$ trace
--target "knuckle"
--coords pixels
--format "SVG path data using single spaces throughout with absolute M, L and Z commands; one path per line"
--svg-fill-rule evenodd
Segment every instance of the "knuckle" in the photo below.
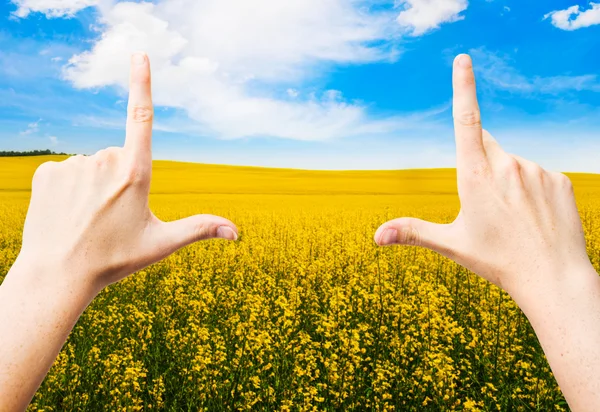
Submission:
M 476 84 L 475 78 L 474 75 L 470 74 L 472 75 L 466 75 L 462 76 L 460 80 L 461 80 L 462 86 L 469 88 Z
M 472 110 L 467 110 L 455 113 L 454 117 L 457 123 L 465 127 L 481 127 L 481 115 L 480 110 L 474 109 Z
M 129 109 L 129 115 L 131 120 L 137 123 L 142 123 L 149 122 L 153 120 L 153 108 L 150 106 L 134 106 Z
M 539 176 L 539 175 L 543 175 L 545 174 L 545 170 L 539 165 L 535 163 L 533 163 L 530 167 L 530 169 L 531 173 L 532 173 Z
M 401 230 L 400 236 L 400 240 L 402 244 L 412 246 L 421 246 L 422 242 L 421 237 L 419 232 L 416 228 L 412 227 L 406 227 Z
M 93 158 L 96 166 L 98 167 L 102 167 L 106 166 L 109 162 L 109 155 L 108 157 L 105 149 L 104 149 L 100 151 L 96 153 L 96 154 Z
M 557 173 L 556 175 L 556 179 L 560 187 L 568 191 L 573 191 L 574 188 L 571 180 L 569 177 L 562 173 Z
M 108 159 L 103 155 L 98 155 L 94 157 L 94 160 L 96 167 L 101 168 L 107 165 L 108 161 Z
M 542 167 L 535 163 L 529 162 L 527 162 L 523 165 L 521 165 L 521 168 L 525 173 L 528 177 L 543 181 L 545 176 L 546 172 Z
M 100 150 L 95 154 L 105 156 L 110 156 L 114 155 L 118 152 L 120 148 L 111 146 Z
M 37 167 L 36 171 L 35 171 L 32 179 L 33 183 L 35 183 L 41 180 L 48 178 L 48 177 L 54 169 L 56 165 L 56 163 L 52 161 L 49 161 L 44 163 Z
M 218 227 L 214 225 L 208 225 L 205 223 L 201 223 L 195 226 L 195 236 L 197 240 L 202 240 L 216 237 L 216 234 Z
M 540 180 L 544 180 L 546 175 L 546 171 L 540 166 L 536 164 L 532 167 L 531 173 L 534 175 L 532 176 L 534 176 Z
M 106 154 L 106 148 L 105 148 L 96 152 L 92 157 L 95 159 L 95 158 L 104 157 Z
M 108 165 L 112 163 L 116 157 L 119 149 L 115 147 L 109 147 L 104 149 L 99 150 L 93 157 L 94 160 L 97 167 L 103 167 Z
M 35 174 L 37 175 L 41 175 L 49 173 L 55 166 L 55 162 L 50 162 L 50 161 L 42 164 L 37 167 Z
M 69 157 L 66 161 L 69 162 L 81 162 L 85 157 L 84 155 L 78 154 L 77 155 Z
M 522 167 L 519 161 L 510 155 L 503 163 L 502 168 L 504 172 L 504 173 L 510 176 L 516 176 L 521 174 Z

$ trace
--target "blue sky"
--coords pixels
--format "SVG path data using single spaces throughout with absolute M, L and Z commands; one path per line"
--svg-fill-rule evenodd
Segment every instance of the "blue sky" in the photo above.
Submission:
M 370 0 L 256 0 L 160 0 L 148 3 L 101 0 L 14 0 L 0 4 L 0 150 L 43 149 L 90 154 L 102 148 L 123 144 L 129 55 L 134 50 L 147 50 L 152 64 L 155 108 L 154 158 L 202 162 L 321 169 L 389 169 L 454 166 L 454 146 L 451 113 L 451 62 L 457 53 L 470 52 L 475 62 L 484 125 L 509 152 L 525 156 L 552 170 L 600 172 L 600 4 L 574 0 L 534 2 L 503 0 L 416 0 L 398 1 Z

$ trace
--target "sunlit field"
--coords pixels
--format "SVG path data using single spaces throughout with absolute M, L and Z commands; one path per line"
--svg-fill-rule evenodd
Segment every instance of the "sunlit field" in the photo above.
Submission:
M 372 239 L 378 225 L 394 217 L 411 216 L 449 223 L 459 211 L 454 170 L 430 170 L 367 172 L 323 172 L 202 165 L 158 161 L 154 162 L 151 207 L 161 219 L 170 220 L 198 213 L 219 214 L 237 223 L 241 236 L 237 243 L 213 240 L 187 247 L 166 260 L 105 289 L 82 316 L 31 405 L 30 410 L 56 411 L 75 410 L 128 410 L 216 411 L 223 410 L 300 411 L 384 410 L 531 411 L 568 410 L 528 321 L 506 294 L 434 252 L 411 247 L 377 248 Z M 0 282 L 19 252 L 22 226 L 26 214 L 32 174 L 39 163 L 61 157 L 0 158 Z M 600 269 L 600 175 L 572 175 L 588 241 L 589 253 L 596 269 Z

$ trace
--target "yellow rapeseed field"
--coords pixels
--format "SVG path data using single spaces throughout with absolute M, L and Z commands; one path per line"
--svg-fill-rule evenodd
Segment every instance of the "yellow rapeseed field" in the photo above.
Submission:
M 154 163 L 151 206 L 160 219 L 170 220 L 201 212 L 223 215 L 237 224 L 241 234 L 239 242 L 207 241 L 186 248 L 168 259 L 105 289 L 84 313 L 30 406 L 31 411 L 169 410 L 176 411 L 260 410 L 264 411 L 371 410 L 544 411 L 568 409 L 531 328 L 523 314 L 505 293 L 435 253 L 416 248 L 377 248 L 373 241 L 374 230 L 392 217 L 411 216 L 449 223 L 459 210 L 454 170 L 432 170 L 365 172 L 325 172 L 202 165 L 158 161 Z M 54 157 L 0 158 L 0 282 L 18 254 L 33 172 L 42 161 L 64 159 Z M 588 241 L 589 253 L 596 269 L 600 269 L 600 175 L 572 175 Z

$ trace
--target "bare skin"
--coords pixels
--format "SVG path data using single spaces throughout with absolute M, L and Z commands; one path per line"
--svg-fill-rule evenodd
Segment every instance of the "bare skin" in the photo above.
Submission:
M 454 223 L 442 225 L 411 218 L 396 219 L 382 225 L 375 234 L 375 241 L 380 245 L 413 245 L 426 247 L 447 257 L 507 291 L 521 308 L 532 324 L 563 393 L 573 411 L 600 411 L 600 279 L 587 256 L 585 239 L 570 180 L 563 174 L 548 172 L 533 162 L 504 152 L 492 136 L 482 128 L 472 62 L 469 56 L 461 55 L 455 60 L 453 80 L 458 189 L 461 202 L 461 210 Z
M 212 238 L 237 239 L 237 228 L 228 219 L 209 215 L 199 215 L 168 223 L 160 221 L 150 210 L 148 205 L 151 171 L 152 108 L 149 61 L 145 53 L 132 56 L 130 92 L 124 148 L 107 148 L 90 157 L 76 156 L 59 163 L 49 162 L 40 166 L 33 177 L 31 200 L 24 227 L 22 248 L 16 261 L 0 287 L 0 411 L 24 410 L 44 378 L 81 313 L 104 287 L 168 256 L 180 248 L 196 241 Z

